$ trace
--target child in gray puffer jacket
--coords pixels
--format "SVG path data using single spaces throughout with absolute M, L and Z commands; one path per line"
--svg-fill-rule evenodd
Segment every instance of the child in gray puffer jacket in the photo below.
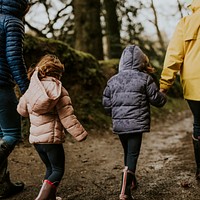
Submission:
M 103 105 L 106 111 L 110 114 L 112 118 L 113 132 L 118 135 L 124 150 L 124 163 L 125 167 L 122 174 L 122 182 L 121 191 L 119 199 L 122 200 L 132 199 L 131 192 L 131 188 L 136 188 L 137 184 L 135 175 L 136 167 L 142 141 L 142 136 L 144 132 L 150 132 L 150 105 L 161 107 L 166 103 L 166 96 L 160 92 L 153 78 L 148 74 L 154 72 L 154 68 L 151 67 L 148 58 L 137 45 L 130 45 L 123 50 L 119 65 L 119 72 L 108 80 L 107 85 L 103 93 Z

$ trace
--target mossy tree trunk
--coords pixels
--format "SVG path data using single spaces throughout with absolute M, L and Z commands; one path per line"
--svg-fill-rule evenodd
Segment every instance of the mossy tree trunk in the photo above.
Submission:
M 96 59 L 101 60 L 103 59 L 103 53 L 102 34 L 100 22 L 100 6 L 101 8 L 100 0 L 73 0 L 75 27 L 75 49 L 83 51 L 92 54 Z

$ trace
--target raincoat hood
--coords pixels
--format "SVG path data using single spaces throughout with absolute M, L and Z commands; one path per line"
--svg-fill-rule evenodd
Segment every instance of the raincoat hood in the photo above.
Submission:
M 139 47 L 135 45 L 131 45 L 127 47 L 126 47 L 122 53 L 120 60 L 119 67 L 119 72 L 123 70 L 131 70 L 136 69 L 140 71 L 143 69 L 145 61 L 146 61 L 146 57 L 145 55 Z
M 52 110 L 52 109 L 56 104 L 59 99 L 61 92 L 62 85 L 60 81 L 52 77 L 48 77 L 44 78 L 40 81 L 38 77 L 38 71 L 35 71 L 32 76 L 31 79 L 29 88 L 26 95 L 26 98 L 28 98 L 29 104 L 30 107 L 32 111 L 39 114 L 43 114 L 48 112 Z
M 200 0 L 193 0 L 189 6 L 189 8 L 193 11 L 191 12 L 195 12 L 200 9 Z
M 18 18 L 22 19 L 24 17 L 25 13 L 26 10 L 29 2 L 29 0 L 1 0 L 0 3 L 0 14 L 11 15 Z

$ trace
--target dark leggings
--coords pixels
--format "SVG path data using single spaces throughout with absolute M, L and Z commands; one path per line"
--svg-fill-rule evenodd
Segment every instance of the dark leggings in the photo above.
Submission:
M 195 139 L 200 139 L 200 101 L 187 100 L 189 106 L 192 112 L 194 120 L 193 125 L 193 135 Z
M 34 146 L 39 155 L 41 159 L 44 163 L 46 167 L 46 173 L 44 179 L 44 180 L 48 180 L 54 184 L 56 186 L 58 186 L 64 174 L 65 164 L 65 156 L 63 146 L 62 144 L 35 144 Z
M 136 133 L 132 134 L 127 134 L 119 135 L 120 140 L 124 150 L 124 164 L 126 167 L 127 165 L 129 170 L 135 173 L 136 169 L 137 161 L 139 156 L 142 140 L 142 133 Z

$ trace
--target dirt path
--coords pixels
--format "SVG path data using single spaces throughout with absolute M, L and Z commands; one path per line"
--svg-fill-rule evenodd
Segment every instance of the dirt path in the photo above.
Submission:
M 138 190 L 133 193 L 136 200 L 180 200 L 184 199 L 191 200 L 195 200 L 200 199 L 199 186 L 194 177 L 195 171 L 195 167 L 191 136 L 192 130 L 192 119 L 189 112 L 184 112 L 174 119 L 170 119 L 158 125 L 153 125 L 151 133 L 144 136 L 137 172 L 137 176 L 139 184 Z M 66 161 L 66 171 L 62 182 L 59 188 L 58 194 L 63 197 L 63 200 L 118 200 L 121 177 L 121 172 L 123 168 L 123 156 L 121 146 L 117 137 L 110 132 L 107 133 L 91 133 L 87 140 L 82 143 L 77 143 L 69 137 L 65 143 Z M 44 168 L 32 146 L 21 144 L 14 151 L 10 157 L 10 169 L 13 180 L 24 180 L 26 185 L 24 192 L 9 199 L 14 200 L 34 200 L 38 192 L 44 172 Z

